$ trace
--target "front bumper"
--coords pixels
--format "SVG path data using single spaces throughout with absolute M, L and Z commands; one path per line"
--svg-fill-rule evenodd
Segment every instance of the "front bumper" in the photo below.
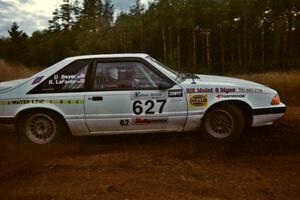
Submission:
M 253 109 L 253 115 L 252 126 L 255 127 L 260 126 L 269 125 L 273 124 L 274 121 L 279 119 L 284 116 L 284 115 L 286 111 L 286 107 L 284 104 L 280 104 L 282 105 L 275 107 L 271 107 L 263 108 Z
M 259 115 L 274 114 L 284 114 L 286 111 L 286 106 L 282 106 L 280 107 L 274 107 L 264 108 L 254 109 L 253 111 L 253 115 Z

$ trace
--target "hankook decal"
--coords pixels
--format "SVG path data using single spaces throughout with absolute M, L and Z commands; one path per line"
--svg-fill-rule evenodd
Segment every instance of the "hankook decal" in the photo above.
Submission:
M 245 98 L 246 95 L 244 94 L 238 94 L 224 95 L 220 94 L 215 97 L 218 99 L 223 99 L 226 98 L 224 99 L 229 98 Z

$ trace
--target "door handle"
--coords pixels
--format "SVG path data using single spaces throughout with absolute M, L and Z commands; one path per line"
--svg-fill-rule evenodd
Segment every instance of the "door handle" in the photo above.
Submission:
M 103 101 L 103 97 L 101 96 L 97 96 L 89 98 L 89 100 L 96 101 Z

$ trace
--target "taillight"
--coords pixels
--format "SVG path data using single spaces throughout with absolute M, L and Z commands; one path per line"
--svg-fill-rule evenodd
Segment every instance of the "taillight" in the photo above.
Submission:
M 280 103 L 280 99 L 279 95 L 276 95 L 272 100 L 271 105 L 279 105 Z

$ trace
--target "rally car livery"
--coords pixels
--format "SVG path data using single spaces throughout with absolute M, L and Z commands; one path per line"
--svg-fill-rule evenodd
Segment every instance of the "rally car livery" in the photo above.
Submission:
M 75 136 L 106 134 L 146 133 L 157 132 L 181 132 L 202 129 L 204 133 L 211 138 L 220 141 L 231 141 L 238 138 L 245 128 L 253 126 L 269 125 L 275 120 L 283 116 L 286 108 L 284 104 L 280 102 L 279 96 L 275 90 L 260 84 L 239 79 L 225 77 L 194 74 L 188 74 L 177 72 L 165 66 L 156 60 L 145 54 L 114 54 L 110 55 L 96 55 L 72 57 L 64 60 L 27 79 L 18 80 L 0 83 L 0 123 L 14 123 L 18 132 L 29 142 L 37 144 L 45 144 L 54 140 L 63 133 L 70 131 Z

